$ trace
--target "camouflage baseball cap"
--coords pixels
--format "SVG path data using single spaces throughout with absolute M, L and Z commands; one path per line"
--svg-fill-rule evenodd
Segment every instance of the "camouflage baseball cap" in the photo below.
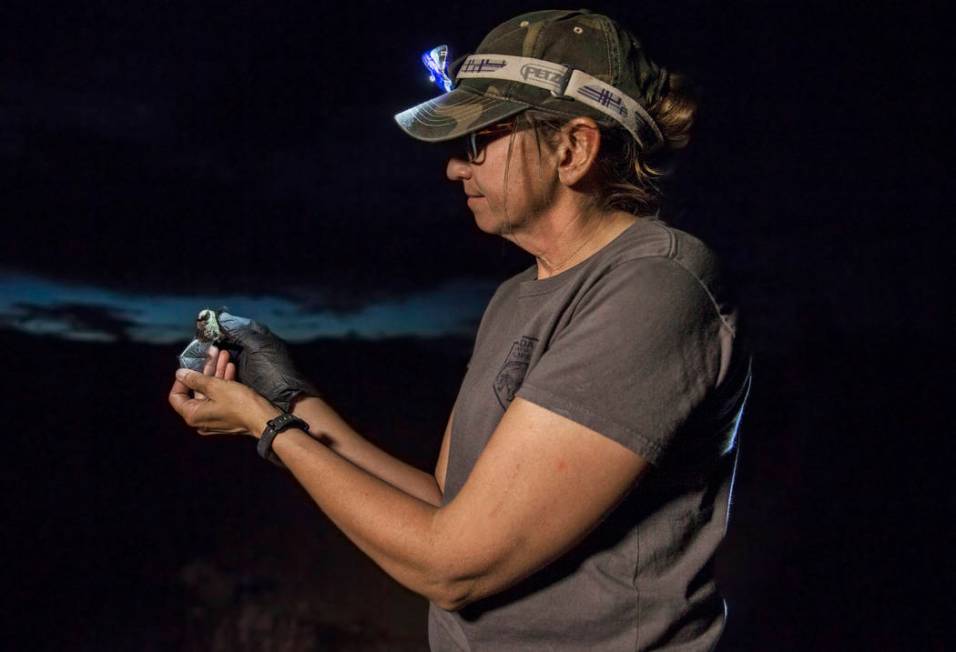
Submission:
M 568 117 L 588 115 L 604 126 L 624 125 L 645 148 L 652 148 L 661 138 L 659 129 L 645 109 L 657 102 L 666 78 L 666 70 L 652 62 L 635 36 L 608 17 L 584 10 L 570 11 L 549 10 L 527 13 L 511 19 L 493 29 L 457 71 L 457 88 L 394 116 L 400 127 L 413 138 L 433 142 L 454 139 L 532 108 Z M 496 68 L 513 68 L 510 77 L 492 71 Z M 577 92 L 568 91 L 569 79 Z

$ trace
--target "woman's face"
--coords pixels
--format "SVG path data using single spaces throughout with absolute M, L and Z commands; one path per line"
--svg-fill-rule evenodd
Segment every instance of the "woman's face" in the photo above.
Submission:
M 476 158 L 454 156 L 447 162 L 446 173 L 450 180 L 462 182 L 468 206 L 474 214 L 477 225 L 483 231 L 504 236 L 527 227 L 545 210 L 551 205 L 558 182 L 555 156 L 542 137 L 536 140 L 535 130 L 528 128 L 519 128 L 517 132 L 511 129 L 501 130 L 501 135 L 487 142 Z M 512 143 L 509 162 L 509 142 Z

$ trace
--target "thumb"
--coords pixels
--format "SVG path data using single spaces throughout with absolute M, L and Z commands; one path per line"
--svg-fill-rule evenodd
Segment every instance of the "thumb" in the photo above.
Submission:
M 218 315 L 219 324 L 225 341 L 236 344 L 244 348 L 256 349 L 272 337 L 271 331 L 266 326 L 248 318 L 240 317 L 224 311 Z
M 208 395 L 208 390 L 217 379 L 203 374 L 187 368 L 181 368 L 176 371 L 175 375 L 177 379 L 191 389 L 199 391 Z
M 248 345 L 247 341 L 252 330 L 252 325 L 256 323 L 249 319 L 233 315 L 225 311 L 221 311 L 218 316 L 218 320 L 221 331 L 226 341 L 243 346 Z
M 250 319 L 231 314 L 226 311 L 221 311 L 218 315 L 218 321 L 221 327 L 231 331 L 250 326 L 251 321 Z

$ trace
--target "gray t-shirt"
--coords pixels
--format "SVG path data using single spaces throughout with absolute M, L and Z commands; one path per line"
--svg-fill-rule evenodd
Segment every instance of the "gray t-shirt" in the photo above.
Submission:
M 713 554 L 725 531 L 736 452 L 735 433 L 749 386 L 749 358 L 737 338 L 737 314 L 722 289 L 714 256 L 699 240 L 654 218 L 641 218 L 605 247 L 580 264 L 553 277 L 537 280 L 534 266 L 501 284 L 482 318 L 470 364 L 456 401 L 444 496 L 446 504 L 457 495 L 509 404 L 516 395 L 594 430 L 636 452 L 653 465 L 616 509 L 572 551 L 514 586 L 453 613 L 430 605 L 429 638 L 432 651 L 625 650 L 711 650 L 723 629 L 725 609 L 713 578 Z

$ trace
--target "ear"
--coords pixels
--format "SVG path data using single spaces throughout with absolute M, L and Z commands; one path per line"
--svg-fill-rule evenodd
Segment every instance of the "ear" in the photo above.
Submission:
M 558 168 L 559 179 L 564 186 L 572 186 L 580 182 L 594 166 L 601 146 L 601 136 L 600 131 L 595 121 L 588 117 L 581 116 L 568 121 L 562 128 L 562 141 L 560 147 L 560 158 Z

